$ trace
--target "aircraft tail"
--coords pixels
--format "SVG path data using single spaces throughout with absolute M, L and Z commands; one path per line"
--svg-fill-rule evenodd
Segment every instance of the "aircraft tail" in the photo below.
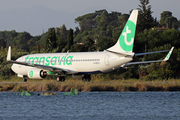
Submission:
M 108 49 L 106 50 L 108 51 L 117 53 L 121 53 L 132 52 L 134 43 L 135 32 L 136 30 L 136 26 L 138 14 L 138 10 L 133 10 L 123 30 L 116 44 Z

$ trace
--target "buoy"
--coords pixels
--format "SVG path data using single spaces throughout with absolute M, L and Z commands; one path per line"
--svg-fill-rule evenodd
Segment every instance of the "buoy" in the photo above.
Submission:
M 56 95 L 58 94 L 55 92 L 42 92 L 41 95 L 43 96 Z
M 25 90 L 23 90 L 21 94 L 21 96 L 32 96 L 33 94 L 34 93 L 30 93 Z
M 70 92 L 67 92 L 63 94 L 65 95 L 78 95 L 78 89 L 73 89 L 72 87 Z

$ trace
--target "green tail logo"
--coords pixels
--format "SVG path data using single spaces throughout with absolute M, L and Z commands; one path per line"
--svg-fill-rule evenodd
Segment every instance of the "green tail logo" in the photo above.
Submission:
M 124 28 L 120 37 L 119 38 L 119 43 L 121 47 L 123 50 L 128 52 L 132 51 L 133 47 L 135 32 L 136 26 L 132 21 L 128 20 L 128 22 L 127 22 L 125 27 Z

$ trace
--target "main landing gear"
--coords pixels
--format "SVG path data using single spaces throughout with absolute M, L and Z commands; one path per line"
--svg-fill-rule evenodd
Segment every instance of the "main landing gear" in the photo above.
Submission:
M 84 75 L 84 77 L 82 77 L 82 81 L 86 81 L 90 82 L 91 80 L 91 75 L 86 75 L 88 74 Z
M 27 77 L 25 76 L 23 76 L 23 82 L 27 82 Z
M 64 82 L 65 81 L 65 77 L 63 76 L 58 76 L 57 79 L 58 82 Z

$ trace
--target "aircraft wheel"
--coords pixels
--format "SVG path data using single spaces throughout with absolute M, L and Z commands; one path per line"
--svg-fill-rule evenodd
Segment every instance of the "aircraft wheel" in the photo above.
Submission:
M 57 79 L 58 82 L 64 82 L 65 81 L 65 77 L 63 76 L 64 77 L 58 76 Z
M 23 82 L 27 82 L 27 79 L 24 75 L 23 78 Z
M 64 82 L 65 81 L 65 77 L 63 77 L 65 76 L 61 77 L 61 82 Z
M 86 82 L 87 80 L 85 76 L 84 78 L 83 76 L 82 81 Z
M 89 83 L 91 81 L 91 77 L 88 77 L 87 80 Z
M 90 82 L 91 80 L 91 76 L 89 75 L 85 75 L 82 79 L 82 81 L 86 82 L 86 81 Z

